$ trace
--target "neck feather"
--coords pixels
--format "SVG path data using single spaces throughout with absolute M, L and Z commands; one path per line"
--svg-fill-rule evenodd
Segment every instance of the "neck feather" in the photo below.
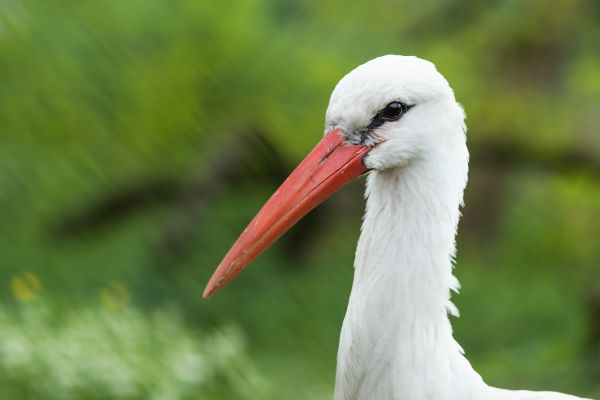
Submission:
M 336 382 L 336 399 L 409 398 L 448 398 L 447 393 L 457 393 L 456 398 L 470 399 L 469 391 L 484 384 L 462 355 L 462 350 L 452 337 L 452 330 L 447 315 L 458 313 L 450 301 L 450 293 L 457 290 L 458 283 L 452 272 L 452 259 L 455 249 L 455 235 L 460 213 L 459 208 L 466 182 L 468 153 L 463 139 L 454 143 L 452 150 L 414 161 L 404 167 L 372 172 L 367 181 L 367 206 L 356 255 L 354 283 L 341 335 Z

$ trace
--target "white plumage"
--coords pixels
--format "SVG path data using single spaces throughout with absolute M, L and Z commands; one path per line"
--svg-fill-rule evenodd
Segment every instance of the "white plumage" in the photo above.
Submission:
M 342 400 L 575 400 L 573 396 L 548 392 L 511 391 L 489 387 L 473 369 L 453 336 L 447 313 L 459 315 L 449 296 L 460 286 L 452 273 L 456 231 L 468 172 L 465 115 L 447 82 L 431 63 L 417 58 L 390 55 L 371 60 L 352 71 L 339 82 L 332 94 L 326 116 L 325 136 L 291 174 L 253 219 L 221 262 L 205 289 L 204 296 L 209 297 L 221 288 L 273 243 L 304 215 L 356 176 L 368 170 L 366 211 L 356 254 L 354 281 L 340 339 L 334 399 Z
M 388 55 L 369 61 L 346 75 L 334 89 L 326 115 L 326 131 L 338 128 L 349 137 L 368 125 L 373 116 L 390 102 L 399 101 L 413 106 L 401 119 L 387 122 L 374 132 L 382 141 L 367 154 L 363 164 L 371 170 L 367 180 L 366 211 L 356 254 L 354 282 L 340 338 L 334 400 L 371 400 L 378 399 L 411 400 L 518 400 L 572 400 L 576 397 L 550 392 L 510 391 L 488 387 L 464 356 L 461 347 L 454 339 L 447 314 L 458 314 L 450 299 L 450 293 L 460 286 L 452 273 L 456 231 L 468 172 L 468 160 L 463 109 L 456 101 L 451 88 L 432 63 L 418 58 Z

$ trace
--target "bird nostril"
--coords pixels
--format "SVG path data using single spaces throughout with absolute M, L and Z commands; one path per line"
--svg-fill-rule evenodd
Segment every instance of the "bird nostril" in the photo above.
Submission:
M 361 130 L 357 135 L 359 136 L 359 140 L 358 144 L 360 144 L 372 147 L 384 141 L 384 139 L 379 135 L 375 132 L 371 130 Z

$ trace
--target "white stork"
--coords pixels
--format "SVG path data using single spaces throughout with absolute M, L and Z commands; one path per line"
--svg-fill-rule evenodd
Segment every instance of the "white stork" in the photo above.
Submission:
M 460 286 L 453 274 L 452 260 L 455 253 L 455 238 L 468 172 L 465 115 L 448 83 L 431 62 L 414 57 L 388 55 L 371 60 L 351 71 L 334 88 L 327 111 L 325 135 L 321 141 L 292 173 L 250 223 L 219 266 L 205 289 L 204 297 L 208 297 L 223 286 L 308 212 L 356 176 L 368 172 L 366 188 L 366 210 L 356 253 L 354 281 L 340 337 L 334 400 L 573 400 L 577 397 L 551 392 L 512 391 L 489 387 L 470 364 L 453 336 L 448 314 L 458 314 L 449 297 Z

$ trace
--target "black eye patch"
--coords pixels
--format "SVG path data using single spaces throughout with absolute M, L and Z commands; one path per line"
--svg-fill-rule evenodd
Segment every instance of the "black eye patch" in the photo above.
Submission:
M 371 120 L 368 126 L 367 125 L 367 130 L 371 131 L 380 127 L 386 122 L 399 120 L 403 115 L 413 107 L 413 105 L 408 105 L 402 102 L 395 101 L 390 103 L 376 114 Z

